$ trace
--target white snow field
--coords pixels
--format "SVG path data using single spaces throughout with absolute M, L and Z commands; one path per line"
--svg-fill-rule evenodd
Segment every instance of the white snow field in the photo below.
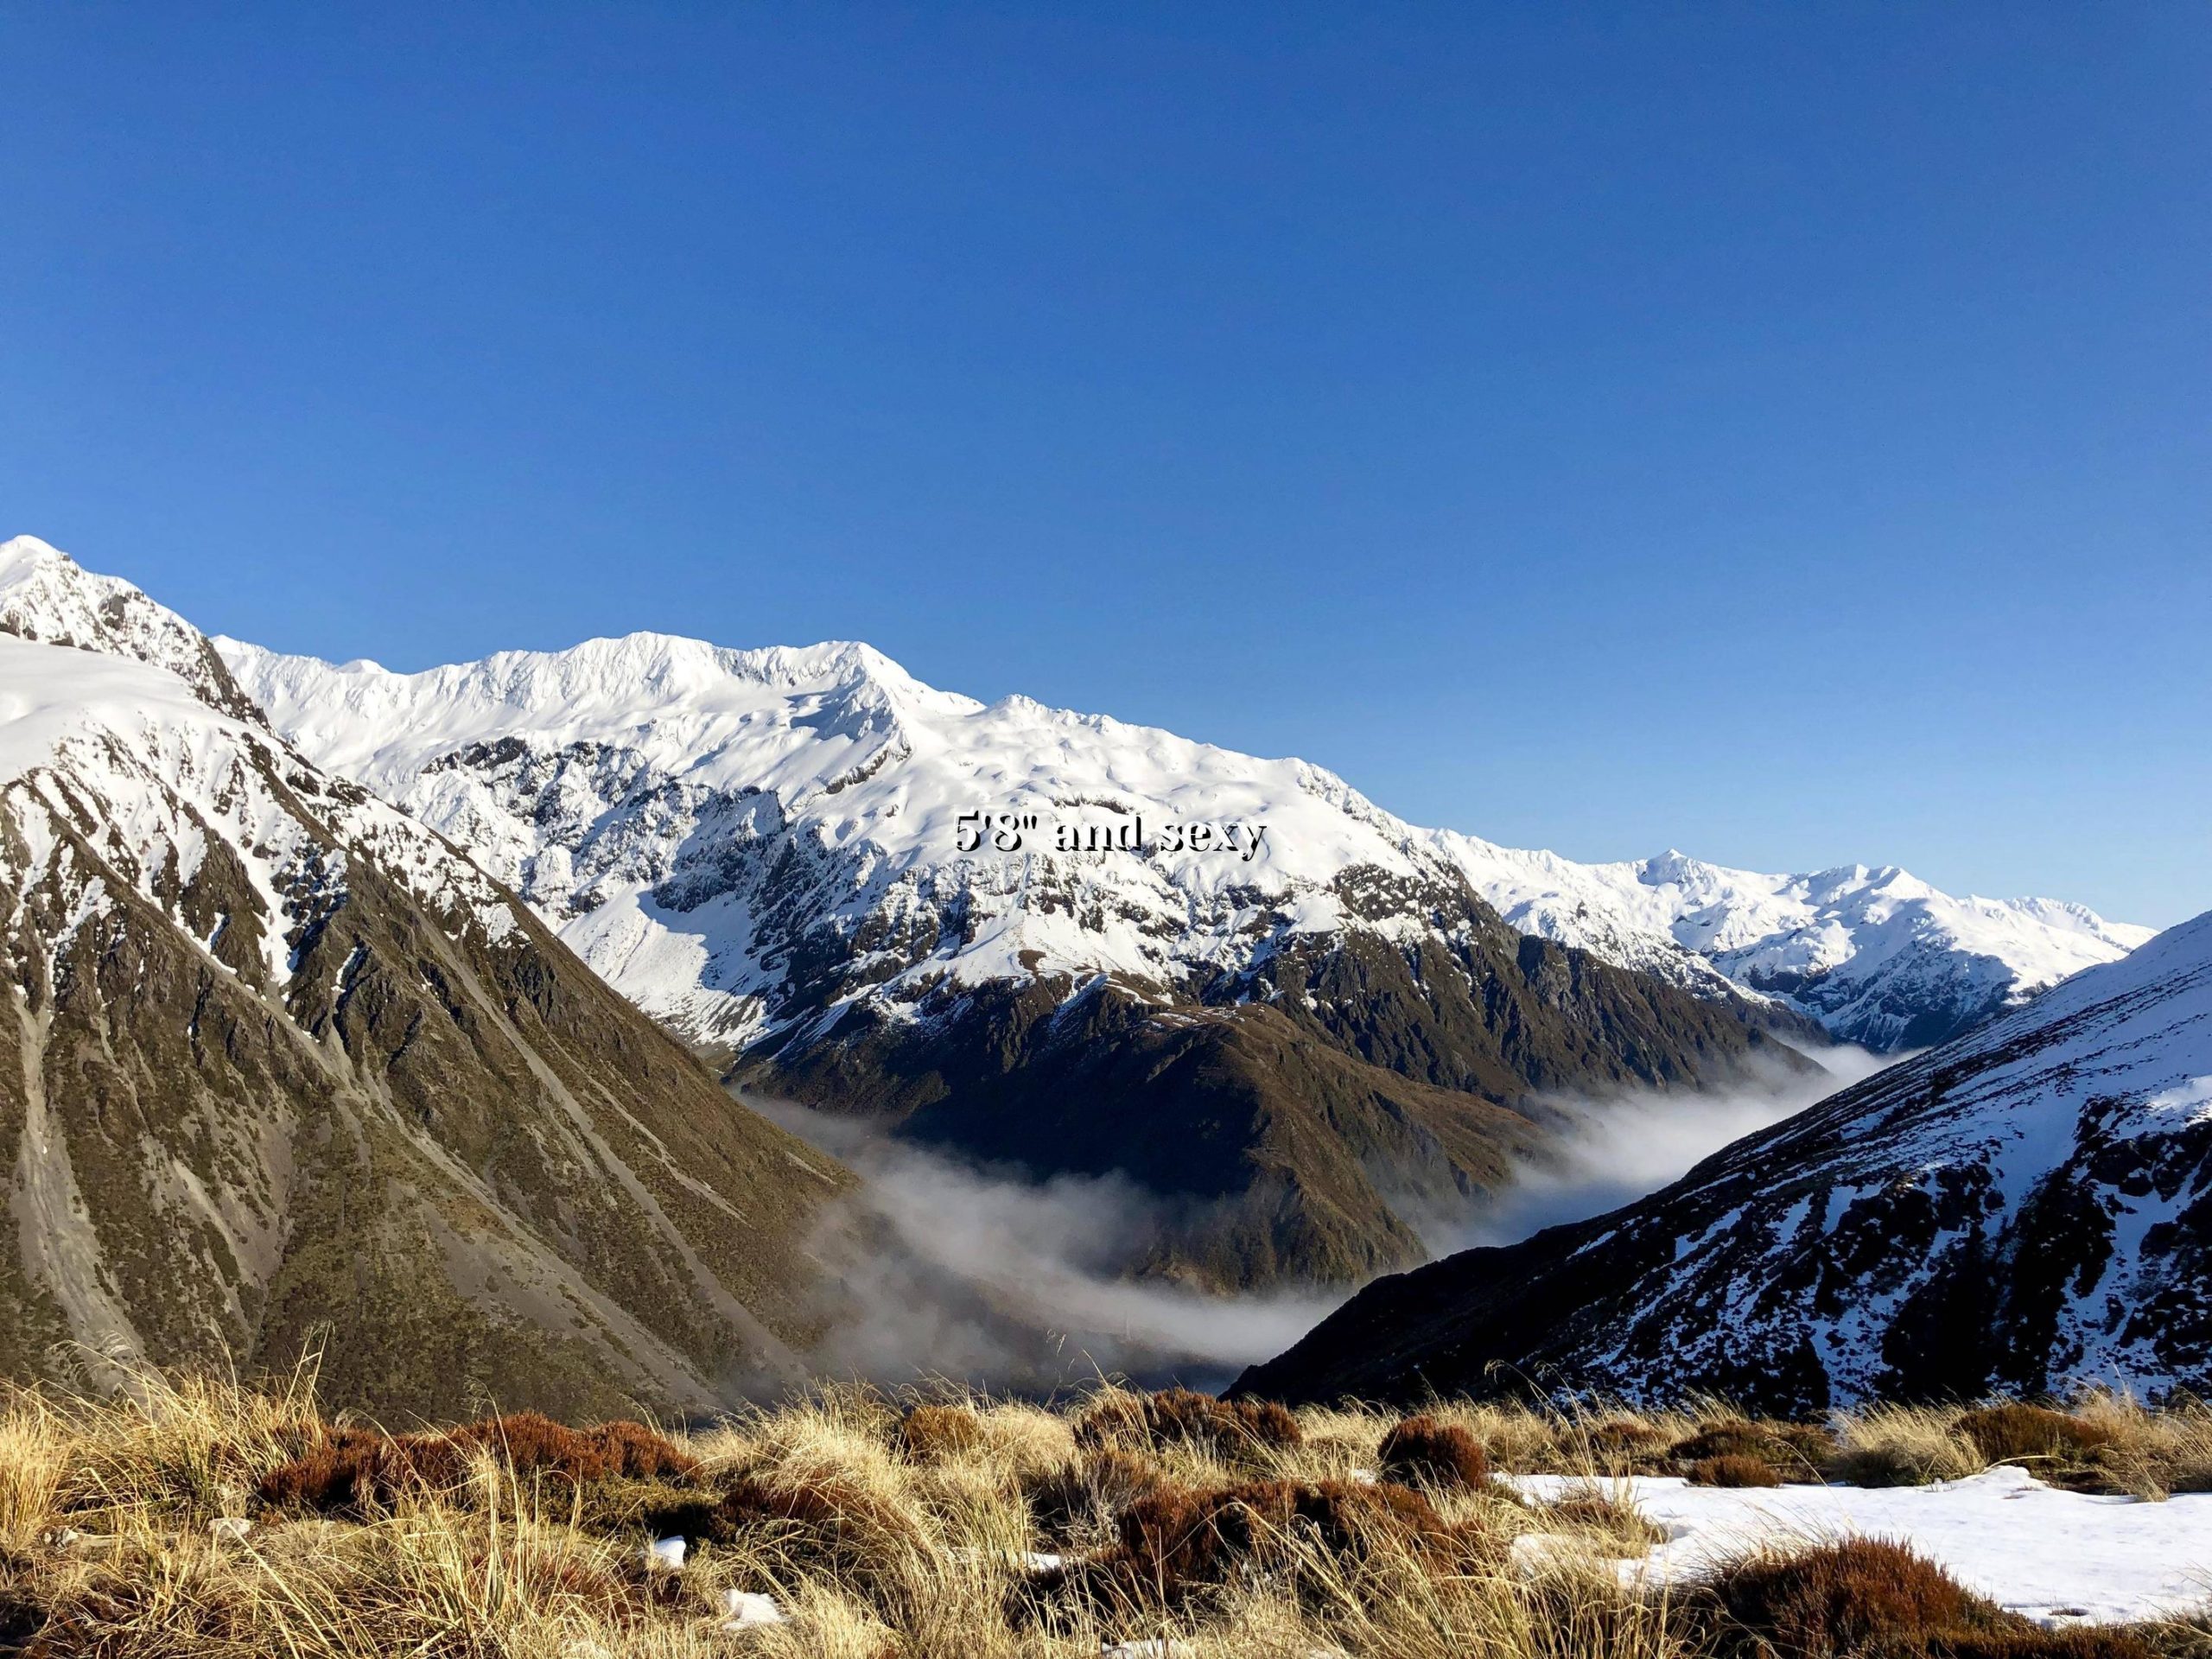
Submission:
M 2004 1608 L 2049 1626 L 2135 1621 L 2171 1616 L 2212 1603 L 2212 1493 L 2183 1494 L 2162 1502 L 2067 1491 L 2045 1485 L 2020 1466 L 2001 1465 L 1969 1478 L 1924 1485 L 1879 1489 L 1806 1484 L 1738 1490 L 1693 1486 L 1679 1478 L 1641 1477 L 1615 1480 L 1543 1475 L 1500 1478 L 1527 1497 L 1547 1502 L 1572 1489 L 1597 1491 L 1627 1501 L 1672 1535 L 1643 1558 L 1623 1563 L 1624 1576 L 1674 1582 L 1692 1578 L 1720 1561 L 1765 1545 L 1822 1542 L 1853 1535 L 1887 1539 L 1913 1548 Z

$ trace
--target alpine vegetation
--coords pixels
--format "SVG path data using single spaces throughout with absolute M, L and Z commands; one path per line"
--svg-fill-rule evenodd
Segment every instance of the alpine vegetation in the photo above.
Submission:
M 919 1396 L 840 1389 L 679 1429 L 623 1420 L 563 1425 L 515 1411 L 394 1432 L 321 1414 L 307 1370 L 273 1393 L 141 1375 L 114 1401 L 18 1391 L 0 1402 L 0 1639 L 26 1656 L 167 1654 L 187 1659 L 361 1659 L 389 1654 L 895 1656 L 1387 1656 L 1389 1659 L 1742 1659 L 1764 1654 L 2126 1659 L 2198 1655 L 2208 1635 L 2201 1570 L 2212 1535 L 2212 1433 L 2200 1410 L 2154 1414 L 2107 1395 L 2060 1411 L 2018 1406 L 1792 1423 L 1702 1411 L 1566 1414 L 1433 1402 L 1421 1417 L 1097 1388 L 1052 1408 L 954 1391 Z M 1705 1480 L 1722 1463 L 1757 1478 Z M 1819 1484 L 1875 1472 L 1880 1486 Z

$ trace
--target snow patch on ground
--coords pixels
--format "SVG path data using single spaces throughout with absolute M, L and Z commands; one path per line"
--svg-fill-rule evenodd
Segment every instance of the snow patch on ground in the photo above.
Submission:
M 1849 1535 L 1891 1540 L 1915 1549 L 2004 1608 L 2048 1625 L 2128 1622 L 2171 1616 L 2212 1601 L 2212 1493 L 2179 1495 L 2162 1503 L 2068 1491 L 2044 1485 L 2024 1470 L 2008 1465 L 1959 1480 L 1885 1490 L 1815 1484 L 1740 1491 L 1694 1486 L 1677 1478 L 1644 1477 L 1595 1482 L 1599 1490 L 1624 1498 L 1671 1535 L 1643 1558 L 1624 1564 L 1624 1575 L 1674 1582 L 1694 1577 L 1727 1559 L 1769 1545 L 1827 1541 Z M 1544 1502 L 1592 1484 L 1575 1477 L 1502 1477 L 1524 1497 Z

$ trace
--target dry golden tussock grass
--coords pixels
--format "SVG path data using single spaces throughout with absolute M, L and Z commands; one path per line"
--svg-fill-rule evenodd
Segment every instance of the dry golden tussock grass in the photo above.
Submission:
M 415 1654 L 427 1659 L 584 1659 L 755 1654 L 775 1659 L 1077 1659 L 1113 1642 L 1169 1637 L 1220 1659 L 1719 1659 L 1799 1631 L 1828 1580 L 1799 1593 L 1783 1561 L 1743 1582 L 1669 1594 L 1624 1588 L 1617 1564 L 1658 1541 L 1620 1478 L 1732 1458 L 1785 1480 L 1866 1470 L 1891 1480 L 1967 1473 L 1994 1451 L 2018 1454 L 2056 1479 L 2158 1496 L 2212 1475 L 2212 1414 L 2191 1406 L 2153 1413 L 2114 1395 L 2081 1401 L 2062 1423 L 2021 1413 L 1970 1420 L 1962 1409 L 1875 1408 L 1820 1427 L 1754 1422 L 1714 1401 L 1667 1413 L 1600 1403 L 1570 1412 L 1436 1401 L 1414 1420 L 1385 1410 L 1241 1408 L 1198 1395 L 1109 1389 L 1053 1408 L 943 1389 L 911 1395 L 836 1387 L 682 1434 L 643 1424 L 559 1426 L 523 1414 L 398 1436 L 321 1416 L 305 1374 L 273 1390 L 143 1377 L 125 1398 L 96 1401 L 17 1390 L 0 1397 L 0 1653 L 232 1659 Z M 2060 1652 L 1977 1611 L 1967 1622 L 1992 1653 Z M 1578 1476 L 1557 1502 L 1525 1503 L 1495 1473 Z M 776 1609 L 779 1621 L 728 1630 L 729 1592 Z M 689 1541 L 680 1571 L 651 1565 L 647 1545 L 669 1535 Z M 2156 1648 L 2085 1648 L 2082 1654 L 2197 1653 L 2177 1637 Z M 1949 1607 L 1948 1592 L 1914 1579 L 1912 1594 Z

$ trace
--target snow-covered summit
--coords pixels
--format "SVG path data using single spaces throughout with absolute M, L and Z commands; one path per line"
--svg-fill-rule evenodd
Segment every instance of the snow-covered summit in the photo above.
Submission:
M 207 637 L 175 613 L 158 604 L 127 581 L 85 570 L 66 554 L 35 537 L 24 535 L 0 543 L 0 633 L 142 661 L 173 672 L 207 702 L 241 719 L 264 724 L 258 707 L 239 693 Z
M 738 651 L 677 635 L 642 632 L 588 641 L 559 652 L 504 652 L 478 662 L 398 674 L 365 659 L 334 666 L 310 658 L 283 656 L 219 635 L 212 643 L 237 671 L 250 673 L 264 706 L 283 709 L 298 741 L 333 766 L 385 791 L 398 791 L 431 758 L 472 742 L 525 731 L 555 745 L 622 734 L 673 772 L 690 756 L 702 779 L 728 781 L 716 758 L 771 709 L 800 706 L 812 740 L 809 755 L 835 775 L 840 766 L 888 741 L 901 716 L 968 715 L 982 707 L 970 699 L 928 689 L 870 646 L 848 642 Z M 739 743 L 737 754 L 757 759 L 758 744 Z
M 990 979 L 1106 972 L 1162 985 L 1249 958 L 1253 918 L 1283 903 L 1315 926 L 1337 920 L 1328 887 L 1349 868 L 1374 868 L 1407 883 L 1453 879 L 1421 836 L 1331 775 L 1298 760 L 1262 760 L 1147 728 L 1010 697 L 991 704 L 926 687 L 869 646 L 844 643 L 742 652 L 663 635 L 641 634 L 409 674 L 276 655 L 226 639 L 218 645 L 283 731 L 334 771 L 359 779 L 463 842 L 538 906 L 592 962 L 643 1006 L 701 1034 L 754 1035 L 785 971 L 791 928 L 880 941 L 862 971 L 875 980 Z M 1056 835 L 1141 820 L 1153 854 L 1061 849 Z M 1160 850 L 1160 830 L 1198 823 L 1234 827 L 1235 846 Z M 1022 817 L 1021 847 L 972 846 L 976 813 Z

